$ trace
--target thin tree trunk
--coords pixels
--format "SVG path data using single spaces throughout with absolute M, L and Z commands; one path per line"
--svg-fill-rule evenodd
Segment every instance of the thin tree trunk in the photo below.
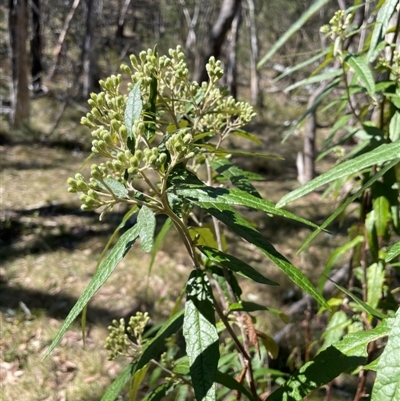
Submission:
M 40 0 L 31 0 L 32 24 L 31 47 L 30 46 L 32 60 L 31 71 L 33 92 L 34 96 L 39 96 L 43 94 L 42 85 L 42 76 L 43 72 L 42 57 L 42 46 L 41 25 Z
M 26 47 L 28 36 L 28 27 L 27 0 L 10 0 L 9 5 L 9 31 L 10 43 L 11 65 L 12 75 L 11 98 L 11 106 L 10 123 L 14 128 L 18 128 L 29 121 L 30 109 L 30 97 L 28 85 L 28 71 L 29 65 Z
M 195 79 L 198 83 L 209 80 L 206 68 L 206 64 L 211 56 L 219 58 L 222 46 L 227 33 L 230 29 L 235 15 L 238 8 L 241 3 L 241 0 L 224 0 L 221 7 L 220 12 L 214 25 L 211 32 L 211 36 L 208 47 L 203 58 L 195 75 Z
M 117 39 L 121 39 L 124 38 L 124 32 L 125 20 L 127 12 L 128 9 L 131 2 L 131 0 L 124 0 L 124 4 L 123 5 L 119 16 L 117 28 L 116 33 L 116 37 Z
M 95 18 L 94 7 L 94 0 L 86 0 L 86 8 L 87 6 L 86 15 L 86 30 L 84 42 L 82 52 L 82 61 L 83 67 L 82 74 L 83 78 L 82 95 L 83 97 L 87 98 L 92 90 L 94 78 L 94 61 L 93 57 L 94 37 Z
M 229 89 L 232 96 L 235 98 L 237 97 L 237 45 L 239 37 L 239 30 L 241 22 L 241 6 L 239 6 L 237 10 L 234 18 L 232 23 L 231 32 L 231 37 L 229 53 L 228 63 L 226 75 L 227 83 Z
M 257 69 L 257 62 L 259 55 L 259 51 L 255 20 L 255 8 L 253 0 L 247 0 L 248 14 L 248 25 L 250 33 L 251 56 L 250 59 L 251 85 L 251 101 L 252 105 L 256 105 L 261 108 L 262 104 L 260 95 L 259 80 L 259 73 Z
M 181 4 L 183 8 L 183 12 L 188 28 L 188 34 L 186 40 L 185 46 L 187 52 L 191 54 L 195 53 L 196 45 L 196 37 L 195 28 L 198 20 L 200 8 L 196 2 L 195 8 L 193 13 L 193 17 L 190 16 L 190 13 L 186 5 L 185 0 L 180 0 L 180 4 Z
M 68 14 L 66 18 L 62 29 L 58 39 L 56 47 L 54 51 L 55 60 L 53 65 L 50 70 L 49 74 L 49 78 L 52 78 L 60 61 L 63 46 L 70 24 L 70 23 L 78 6 L 80 2 L 80 0 L 74 0 L 74 1 Z
M 312 180 L 315 176 L 315 148 L 316 134 L 318 125 L 316 116 L 318 105 L 315 104 L 319 96 L 322 95 L 331 82 L 331 80 L 322 83 L 313 93 L 310 97 L 307 104 L 307 109 L 312 109 L 308 117 L 306 125 L 306 130 L 303 148 L 303 153 L 298 154 L 297 164 L 298 174 L 298 181 L 303 184 Z

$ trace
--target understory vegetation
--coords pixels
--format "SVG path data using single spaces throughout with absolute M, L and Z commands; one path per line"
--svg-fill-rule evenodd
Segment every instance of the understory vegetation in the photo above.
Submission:
M 312 66 L 314 70 L 286 88 L 287 96 L 307 95 L 308 101 L 295 122 L 288 123 L 278 139 L 257 134 L 263 120 L 248 102 L 235 99 L 223 84 L 223 64 L 212 56 L 206 66 L 208 79 L 201 83 L 191 80 L 190 64 L 181 46 L 172 47 L 166 55 L 155 46 L 130 57 L 117 73 L 99 82 L 99 93 L 90 93 L 89 110 L 80 120 L 91 134 L 91 152 L 10 146 L 1 161 L 5 169 L 3 207 L 11 211 L 3 220 L 2 255 L 6 261 L 0 277 L 5 284 L 1 347 L 7 399 L 17 399 L 20 392 L 45 400 L 227 400 L 394 400 L 400 400 L 400 285 L 399 258 L 400 104 L 399 1 L 388 0 L 369 4 L 361 21 L 356 18 L 362 3 L 337 11 L 320 31 L 328 45 L 311 58 L 281 72 L 274 82 Z M 260 70 L 289 38 L 326 2 L 317 0 L 258 64 Z M 317 120 L 328 122 L 316 137 Z M 37 194 L 46 194 L 39 204 L 32 203 Z M 75 199 L 62 213 L 64 199 Z M 306 131 L 302 150 L 298 132 Z M 13 235 L 21 237 L 20 243 L 7 240 Z M 76 383 L 72 392 L 67 390 L 70 381 Z M 41 280 L 30 288 L 36 274 Z M 30 368 L 37 374 L 23 377 Z M 45 313 L 40 306 L 52 302 Z M 12 189 L 15 182 L 21 183 L 21 188 Z

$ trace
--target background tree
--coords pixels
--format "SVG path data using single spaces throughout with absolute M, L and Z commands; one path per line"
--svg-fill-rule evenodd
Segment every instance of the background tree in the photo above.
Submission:
M 42 84 L 43 67 L 42 62 L 42 45 L 41 22 L 41 13 L 40 0 L 32 0 L 31 5 L 32 24 L 31 41 L 30 46 L 32 62 L 31 72 L 32 78 L 32 89 L 34 96 L 40 96 L 44 91 Z
M 28 36 L 28 21 L 27 0 L 10 0 L 9 5 L 9 34 L 10 52 L 12 77 L 11 94 L 10 98 L 11 102 L 11 110 L 10 119 L 11 125 L 17 129 L 29 121 L 30 111 L 30 97 L 28 85 L 28 77 L 29 65 L 26 47 Z

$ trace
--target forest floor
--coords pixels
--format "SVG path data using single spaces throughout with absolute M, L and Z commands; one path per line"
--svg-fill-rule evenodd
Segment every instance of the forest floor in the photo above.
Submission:
M 1 145 L 0 278 L 0 384 L 2 391 L 1 400 L 46 401 L 99 401 L 105 389 L 118 374 L 124 360 L 108 361 L 104 345 L 112 319 L 127 318 L 139 310 L 149 312 L 153 323 L 166 319 L 189 273 L 189 260 L 176 235 L 171 231 L 158 253 L 150 276 L 148 270 L 150 258 L 137 247 L 133 248 L 118 266 L 104 287 L 100 289 L 90 303 L 88 312 L 87 343 L 83 345 L 79 322 L 72 325 L 54 352 L 45 361 L 40 360 L 69 311 L 93 275 L 100 252 L 123 215 L 124 210 L 117 209 L 100 222 L 98 212 L 81 212 L 78 197 L 67 192 L 66 180 L 78 171 L 88 154 L 79 147 L 68 147 L 45 143 L 17 141 Z M 310 233 L 310 229 L 293 222 L 266 216 L 259 212 L 246 211 L 246 218 L 257 223 L 260 230 L 277 248 L 316 284 L 331 251 L 346 240 L 346 227 L 334 226 L 331 233 L 323 233 L 312 242 L 304 252 L 297 254 L 299 248 Z M 299 185 L 296 179 L 295 157 L 301 146 L 301 137 L 294 137 L 282 146 L 279 135 L 271 135 L 261 124 L 251 128 L 265 141 L 265 151 L 286 157 L 284 162 L 260 160 L 238 160 L 239 164 L 263 175 L 266 180 L 255 184 L 265 198 L 274 202 Z M 243 282 L 245 298 L 283 311 L 303 295 L 276 267 L 246 244 L 237 242 L 236 238 L 229 236 L 230 247 L 268 277 L 280 283 L 279 287 L 263 287 Z M 322 200 L 321 193 L 314 193 L 290 205 L 288 210 L 321 224 L 336 206 L 330 198 Z M 285 325 L 275 316 L 265 312 L 258 315 L 259 325 L 272 336 Z M 344 394 L 331 400 L 347 400 Z

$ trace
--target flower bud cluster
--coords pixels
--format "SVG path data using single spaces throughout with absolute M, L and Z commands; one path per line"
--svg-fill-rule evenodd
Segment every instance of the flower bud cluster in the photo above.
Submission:
M 246 103 L 236 101 L 216 84 L 224 74 L 220 63 L 212 57 L 207 65 L 209 81 L 201 84 L 189 81 L 189 72 L 182 49 L 178 47 L 169 51 L 169 55 L 158 56 L 156 49 L 150 49 L 130 58 L 131 66 L 121 65 L 122 71 L 130 76 L 131 82 L 127 84 L 130 91 L 139 83 L 140 87 L 139 105 L 140 115 L 134 114 L 133 122 L 126 115 L 128 96 L 120 93 L 121 75 L 114 75 L 99 83 L 104 91 L 98 94 L 92 93 L 88 102 L 92 110 L 82 119 L 82 123 L 91 129 L 93 154 L 102 159 L 99 163 L 91 165 L 91 176 L 87 181 L 80 173 L 68 180 L 69 192 L 79 192 L 83 210 L 91 210 L 104 206 L 106 211 L 120 201 L 135 204 L 154 202 L 154 188 L 165 188 L 161 183 L 165 181 L 176 164 L 196 158 L 200 152 L 201 147 L 195 143 L 199 135 L 207 134 L 207 140 L 219 134 L 221 140 L 230 132 L 248 123 L 255 116 L 252 107 Z M 136 192 L 135 186 L 138 179 L 143 179 L 148 187 L 148 192 L 141 189 L 142 197 L 130 196 Z M 147 170 L 154 170 L 157 174 L 147 175 Z M 132 126 L 127 128 L 128 121 Z
M 391 79 L 392 79 L 397 82 L 400 82 L 400 53 L 398 50 L 394 50 L 393 53 L 392 64 L 386 57 L 382 57 L 378 60 L 378 64 L 377 66 L 386 69 L 384 70 L 389 70 L 392 76 Z
M 165 145 L 171 156 L 172 161 L 176 164 L 186 160 L 192 159 L 198 154 L 200 150 L 196 147 L 192 145 L 193 137 L 189 129 L 184 128 L 178 130 L 166 141 Z
M 131 344 L 131 342 L 126 332 L 125 321 L 122 317 L 119 321 L 115 320 L 112 321 L 112 325 L 108 326 L 109 334 L 106 340 L 105 344 L 105 348 L 109 351 L 109 355 L 108 359 L 112 360 L 120 356 L 128 356 Z
M 109 335 L 106 340 L 105 347 L 110 353 L 109 356 L 109 360 L 115 359 L 119 356 L 129 356 L 137 359 L 141 354 L 141 350 L 143 345 L 143 339 L 142 337 L 145 329 L 150 319 L 148 313 L 136 312 L 138 313 L 130 318 L 128 326 L 127 327 L 123 318 L 118 321 L 113 319 L 112 324 L 108 327 Z M 131 341 L 130 337 L 134 339 L 136 342 Z
M 329 25 L 325 25 L 321 27 L 320 31 L 324 34 L 331 37 L 332 40 L 334 40 L 338 37 L 345 40 L 347 29 L 351 23 L 353 16 L 354 15 L 350 13 L 346 15 L 345 10 L 338 10 L 334 15 L 329 22 Z
M 67 182 L 69 186 L 68 191 L 74 193 L 81 192 L 79 198 L 82 203 L 81 209 L 85 211 L 94 210 L 103 205 L 103 202 L 100 197 L 98 192 L 100 189 L 98 184 L 94 178 L 91 178 L 88 184 L 82 174 L 79 173 L 75 175 L 75 178 L 68 178 Z
M 251 105 L 245 102 L 237 102 L 233 97 L 229 96 L 230 97 L 224 97 L 215 107 L 215 113 L 205 115 L 201 122 L 203 129 L 213 132 L 217 135 L 225 135 L 249 123 L 254 118 L 255 114 L 254 110 Z

